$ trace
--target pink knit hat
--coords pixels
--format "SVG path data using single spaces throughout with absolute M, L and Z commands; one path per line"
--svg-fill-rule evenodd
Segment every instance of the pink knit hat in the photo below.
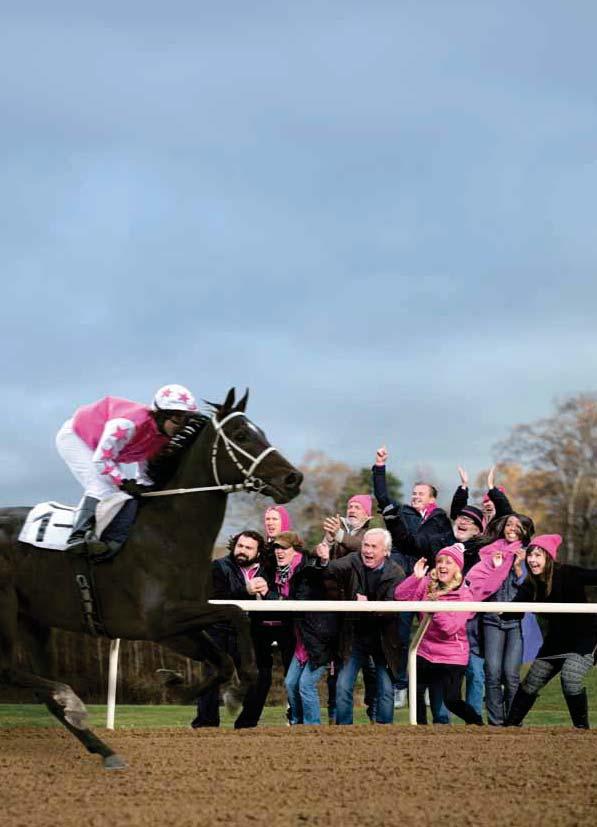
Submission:
M 461 571 L 463 569 L 464 561 L 464 545 L 461 543 L 456 543 L 439 550 L 435 555 L 436 561 L 439 556 L 447 556 L 453 559 Z
M 276 511 L 279 515 L 281 519 L 281 524 L 280 533 L 292 530 L 293 525 L 291 516 L 284 506 L 278 505 L 267 507 L 264 516 L 264 522 L 265 520 L 265 516 L 271 511 Z M 266 528 L 266 537 L 267 535 L 267 526 Z
M 557 553 L 559 547 L 562 542 L 562 537 L 557 534 L 550 534 L 548 535 L 541 535 L 533 537 L 529 547 L 539 547 L 542 549 L 555 561 Z
M 372 513 L 372 497 L 367 494 L 357 494 L 348 499 L 348 505 L 353 502 L 358 503 L 364 510 L 368 517 L 370 517 Z

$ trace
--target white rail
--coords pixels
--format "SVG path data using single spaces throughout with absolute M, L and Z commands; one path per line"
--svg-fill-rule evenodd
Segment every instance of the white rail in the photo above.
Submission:
M 234 605 L 247 612 L 285 613 L 315 611 L 360 613 L 365 612 L 387 613 L 404 612 L 418 612 L 426 615 L 421 620 L 416 634 L 409 648 L 409 717 L 411 725 L 416 725 L 416 656 L 419 643 L 431 619 L 430 614 L 443 611 L 477 613 L 481 612 L 502 613 L 516 613 L 597 614 L 597 604 L 513 602 L 407 601 L 309 601 L 283 600 L 214 600 L 208 602 L 217 605 Z M 118 664 L 118 650 L 120 641 L 116 639 L 111 642 L 110 650 L 108 703 L 107 710 L 107 729 L 113 729 L 115 718 L 115 699 Z
M 235 605 L 245 611 L 272 612 L 294 612 L 317 611 L 354 613 L 359 612 L 420 612 L 425 613 L 441 611 L 458 612 L 524 613 L 529 612 L 540 614 L 549 613 L 566 613 L 593 614 L 597 613 L 597 604 L 510 602 L 419 601 L 327 601 L 263 600 L 259 602 L 252 600 L 210 600 L 209 604 L 224 605 Z

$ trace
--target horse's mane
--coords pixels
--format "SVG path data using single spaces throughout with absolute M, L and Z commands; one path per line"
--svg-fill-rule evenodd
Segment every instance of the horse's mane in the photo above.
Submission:
M 184 427 L 154 458 L 149 461 L 147 468 L 148 475 L 154 482 L 157 488 L 162 488 L 175 473 L 183 456 L 188 448 L 194 443 L 208 422 L 210 417 L 198 413 L 192 415 Z

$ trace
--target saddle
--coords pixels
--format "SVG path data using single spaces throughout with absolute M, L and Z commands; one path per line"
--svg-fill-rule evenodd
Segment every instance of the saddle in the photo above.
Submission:
M 18 537 L 18 541 L 44 549 L 56 551 L 64 551 L 74 523 L 77 508 L 52 501 L 36 504 L 28 514 Z M 99 538 L 102 533 L 118 513 L 130 496 L 124 492 L 118 491 L 98 504 L 96 511 L 96 533 Z

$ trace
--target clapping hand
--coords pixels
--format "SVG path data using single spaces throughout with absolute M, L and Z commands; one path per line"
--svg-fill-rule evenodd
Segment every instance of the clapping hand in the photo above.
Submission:
M 336 534 L 342 527 L 341 522 L 339 515 L 334 516 L 336 517 L 329 517 L 324 520 L 323 527 L 328 542 L 333 542 L 335 538 Z
M 259 597 L 264 597 L 267 593 L 269 589 L 267 582 L 263 577 L 256 576 L 247 582 L 246 587 L 247 593 L 251 595 L 255 595 Z

